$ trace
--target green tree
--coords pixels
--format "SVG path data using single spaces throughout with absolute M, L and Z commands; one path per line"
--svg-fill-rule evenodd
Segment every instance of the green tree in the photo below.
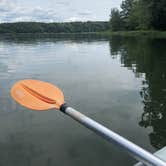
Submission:
M 166 0 L 145 0 L 143 1 L 147 3 L 148 10 L 151 16 L 151 24 L 154 29 L 159 30 L 166 30 L 166 20 L 165 22 L 166 18 Z
M 112 31 L 118 31 L 123 30 L 123 22 L 121 16 L 121 15 L 118 9 L 115 8 L 111 10 L 110 21 L 110 26 Z
M 121 16 L 125 24 L 125 29 L 130 30 L 132 29 L 132 24 L 130 18 L 134 2 L 134 0 L 123 0 L 121 6 L 122 11 L 121 12 Z
M 8 23 L 4 23 L 0 24 L 0 33 L 73 33 L 92 32 L 97 32 L 109 30 L 109 23 L 105 21 L 90 21 L 86 22 L 75 22 L 57 23 L 48 23 L 30 22 L 26 22 Z
M 138 1 L 134 1 L 132 7 L 131 12 L 130 10 L 130 14 L 128 18 L 129 22 L 128 21 L 130 29 L 135 30 L 147 30 L 151 28 L 150 25 L 151 20 L 151 16 L 148 10 L 147 6 L 147 2 L 144 1 L 144 0 L 140 0 Z

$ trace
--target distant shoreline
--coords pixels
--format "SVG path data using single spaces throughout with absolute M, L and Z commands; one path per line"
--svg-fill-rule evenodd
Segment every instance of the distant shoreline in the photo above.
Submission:
M 5 37 L 33 37 L 31 38 L 36 37 L 42 37 L 40 38 L 44 37 L 42 38 L 47 37 L 53 38 L 56 37 L 54 38 L 58 37 L 56 38 L 71 37 L 95 37 L 93 38 L 98 37 L 109 37 L 109 35 L 107 34 L 104 33 L 106 32 L 83 32 L 79 33 L 0 33 L 0 38 Z
M 98 32 L 101 33 L 102 35 L 111 36 L 115 36 L 130 37 L 141 37 L 156 38 L 166 38 L 166 31 L 154 31 L 150 30 L 148 31 L 118 31 L 114 32 L 116 31 L 112 32 L 113 31 Z
M 69 37 L 85 37 L 83 38 L 90 37 L 99 37 L 108 38 L 112 36 L 130 37 L 139 37 L 156 38 L 166 39 L 166 31 L 118 31 L 114 32 L 108 31 L 104 31 L 102 32 L 92 32 L 68 33 L 0 33 L 0 38 L 5 37 L 39 37 L 43 38 L 45 37 L 52 38 L 56 37 L 58 38 Z
M 1 23 L 0 26 L 0 34 L 7 33 L 41 33 L 52 34 L 57 33 L 55 34 L 63 33 L 61 34 L 68 33 L 83 33 L 100 32 L 107 31 L 110 29 L 110 25 L 109 22 L 103 21 L 88 21 L 86 22 L 74 22 L 56 23 L 49 23 L 31 22 L 24 22 L 6 23 Z
M 104 34 L 105 33 L 99 33 L 93 32 L 87 33 L 83 32 L 85 33 L 6 33 L 0 34 L 0 40 L 27 40 L 50 39 L 67 40 L 78 40 L 82 41 L 83 40 L 87 41 L 100 40 L 109 40 L 110 37 L 109 36 Z

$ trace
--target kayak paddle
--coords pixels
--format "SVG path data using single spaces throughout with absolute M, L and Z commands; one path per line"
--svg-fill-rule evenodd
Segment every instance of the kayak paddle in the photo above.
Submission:
M 37 80 L 22 80 L 18 82 L 11 88 L 11 95 L 17 102 L 26 107 L 30 109 L 42 111 L 45 110 L 53 109 L 54 108 L 66 114 L 86 127 L 90 129 L 110 142 L 115 143 L 131 154 L 133 157 L 147 165 L 160 166 L 166 166 L 166 163 L 152 154 L 140 147 L 121 136 L 107 128 L 97 122 L 77 111 L 71 107 L 70 107 L 65 103 L 64 98 L 63 92 L 60 89 L 53 85 L 49 83 Z

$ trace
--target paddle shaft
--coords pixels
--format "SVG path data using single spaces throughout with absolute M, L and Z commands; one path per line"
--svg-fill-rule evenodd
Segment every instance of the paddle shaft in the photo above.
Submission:
M 115 143 L 121 147 L 125 150 L 132 156 L 136 159 L 140 161 L 149 166 L 149 165 L 158 166 L 166 166 L 166 163 L 147 151 L 137 145 L 133 143 L 121 136 L 107 128 L 95 121 L 79 112 L 72 108 L 67 106 L 65 103 L 61 108 L 60 110 L 64 113 L 71 117 L 86 127 L 90 129 L 110 142 Z

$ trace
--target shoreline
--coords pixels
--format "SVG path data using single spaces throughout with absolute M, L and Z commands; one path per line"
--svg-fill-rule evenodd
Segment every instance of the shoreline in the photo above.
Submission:
M 130 37 L 140 37 L 155 38 L 159 38 L 163 39 L 161 38 L 165 39 L 166 37 L 166 31 L 117 31 L 115 32 L 108 31 L 104 32 L 100 32 L 101 34 L 106 35 L 111 37 L 112 36 Z
M 128 37 L 141 37 L 154 38 L 165 39 L 166 37 L 166 31 L 118 31 L 114 32 L 108 31 L 105 31 L 101 32 L 90 32 L 72 33 L 0 33 L 0 38 L 7 37 L 41 37 L 59 38 L 64 37 L 96 37 L 100 37 L 109 38 L 113 36 Z

